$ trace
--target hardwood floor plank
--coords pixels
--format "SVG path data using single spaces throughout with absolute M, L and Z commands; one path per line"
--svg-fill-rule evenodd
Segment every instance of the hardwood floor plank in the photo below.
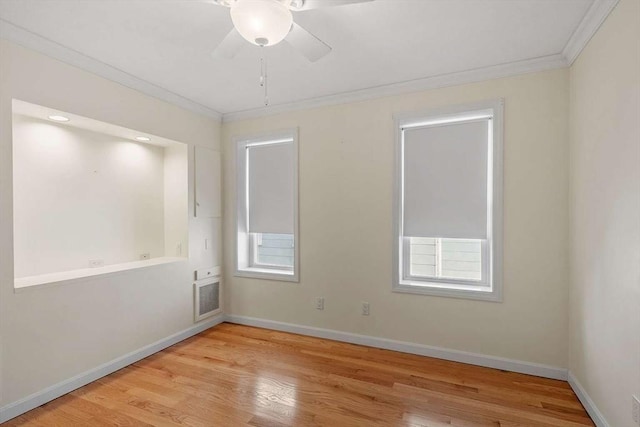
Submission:
M 555 399 L 547 394 L 532 395 L 529 393 L 515 392 L 511 391 L 506 393 L 504 389 L 493 387 L 485 387 L 484 384 L 478 384 L 474 387 L 458 384 L 449 380 L 432 380 L 413 375 L 399 375 L 395 374 L 397 381 L 408 385 L 412 385 L 433 390 L 440 390 L 461 395 L 466 394 L 476 394 L 478 399 L 497 398 L 504 398 L 529 405 L 540 407 L 548 407 L 565 408 L 569 413 L 573 409 L 582 410 L 582 406 L 574 400 Z M 276 361 L 268 362 L 273 370 L 278 369 L 280 364 L 287 359 L 281 357 Z M 200 348 L 201 354 L 206 354 L 206 348 Z M 318 382 L 322 382 L 322 378 L 315 378 L 314 381 Z M 228 346 L 225 350 L 232 351 Z M 247 354 L 247 349 L 242 352 Z M 383 364 L 380 368 L 384 368 Z
M 14 419 L 5 426 L 191 426 L 245 426 L 264 427 L 283 426 L 370 427 L 374 426 L 451 427 L 571 427 L 594 426 L 567 382 L 463 364 L 437 359 L 257 328 L 223 323 Z
M 528 423 L 541 426 L 571 426 L 575 427 L 587 425 L 581 420 L 575 422 L 567 419 L 567 417 L 562 414 L 549 415 L 541 409 L 531 407 L 515 406 L 512 404 L 497 404 L 490 402 L 484 402 L 457 396 L 404 385 L 405 384 L 397 384 L 393 387 L 404 391 L 414 399 L 424 399 L 428 401 L 450 407 L 475 411 L 477 413 L 481 413 L 494 416 L 502 419 L 515 422 Z
M 575 402 L 575 396 L 566 382 L 501 371 L 487 368 L 482 372 L 478 372 L 475 366 L 462 364 L 431 358 L 348 344 L 338 343 L 343 347 L 330 349 L 332 354 L 342 355 L 348 351 L 366 352 L 365 358 L 391 364 L 395 366 L 403 366 L 407 360 L 411 364 L 408 369 L 414 369 L 416 373 L 423 373 L 423 377 L 435 380 L 476 387 L 489 388 L 495 384 L 499 390 L 510 389 L 514 391 L 520 391 L 524 389 L 529 394 L 537 394 L 541 396 L 561 399 L 571 402 Z M 216 330 L 210 333 L 219 336 L 220 332 Z M 234 340 L 240 339 L 227 334 L 226 336 Z M 280 345 L 275 343 L 268 343 L 274 346 Z M 492 380 L 494 377 L 500 378 L 496 381 Z M 383 357 L 390 354 L 392 357 Z

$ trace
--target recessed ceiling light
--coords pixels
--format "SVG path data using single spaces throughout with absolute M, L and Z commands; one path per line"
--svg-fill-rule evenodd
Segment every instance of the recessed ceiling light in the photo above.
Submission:
M 142 136 L 138 136 L 134 138 L 138 141 L 146 142 L 152 140 L 148 137 Z
M 59 122 L 68 122 L 70 119 L 64 116 L 58 115 L 50 115 L 47 117 L 51 120 Z

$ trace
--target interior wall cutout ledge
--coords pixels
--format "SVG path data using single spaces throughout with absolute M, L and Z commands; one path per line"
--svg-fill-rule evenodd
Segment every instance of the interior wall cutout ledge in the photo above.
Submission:
M 180 262 L 186 262 L 188 258 L 172 257 L 160 257 L 147 260 L 136 261 L 110 265 L 101 267 L 81 269 L 17 278 L 15 279 L 14 284 L 15 292 L 22 292 L 28 289 L 49 285 L 59 285 L 64 283 L 73 282 L 90 277 L 105 276 L 137 269 L 146 268 Z
M 107 275 L 168 264 L 187 260 L 189 215 L 188 148 L 186 144 L 155 136 L 144 142 L 136 141 L 141 132 L 64 111 L 12 99 L 13 177 L 13 230 L 14 291 Z M 50 117 L 63 116 L 68 120 L 59 124 Z

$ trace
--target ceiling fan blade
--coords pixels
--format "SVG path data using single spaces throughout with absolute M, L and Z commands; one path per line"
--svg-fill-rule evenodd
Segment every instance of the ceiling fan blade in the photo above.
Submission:
M 207 2 L 216 4 L 222 6 L 226 7 L 230 7 L 238 0 L 204 0 Z
M 310 61 L 315 62 L 329 53 L 332 49 L 331 47 L 309 32 L 294 22 L 291 30 L 285 38 L 285 40 Z
M 217 5 L 229 8 L 238 0 L 191 0 L 191 1 L 199 3 L 203 3 L 208 4 Z
M 217 58 L 232 59 L 240 50 L 246 42 L 236 29 L 234 27 L 225 37 L 222 41 L 216 48 L 213 53 L 213 56 Z
M 369 2 L 374 0 L 301 0 L 292 0 L 290 8 L 294 11 L 302 11 L 320 8 L 329 7 L 341 6 L 350 4 L 361 3 Z

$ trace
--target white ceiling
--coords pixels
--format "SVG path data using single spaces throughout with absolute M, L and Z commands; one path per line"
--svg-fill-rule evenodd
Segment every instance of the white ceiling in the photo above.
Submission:
M 310 63 L 284 42 L 268 49 L 270 102 L 274 106 L 408 81 L 538 58 L 559 57 L 595 0 L 376 0 L 372 2 L 293 13 L 294 20 L 333 47 L 332 53 L 315 63 Z M 228 9 L 199 0 L 0 0 L 0 18 L 22 30 L 52 41 L 217 112 L 228 113 L 263 107 L 263 93 L 258 84 L 260 48 L 248 44 L 233 60 L 215 59 L 211 53 L 232 27 Z

